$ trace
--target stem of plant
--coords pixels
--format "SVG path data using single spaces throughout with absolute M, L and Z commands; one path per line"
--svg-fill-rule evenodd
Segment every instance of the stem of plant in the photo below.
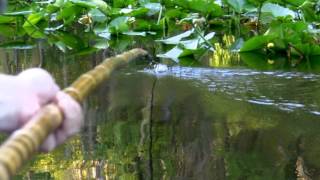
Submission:
M 203 39 L 206 44 L 212 48 L 214 48 L 214 46 L 206 39 L 205 38 L 201 33 L 197 27 L 193 24 L 192 23 L 192 27 L 196 30 L 194 31 L 199 35 L 201 39 Z
M 258 17 L 256 27 L 256 29 L 259 35 L 261 33 L 259 32 L 260 30 L 259 26 L 260 28 L 261 15 L 262 5 L 264 4 L 260 3 L 258 11 Z

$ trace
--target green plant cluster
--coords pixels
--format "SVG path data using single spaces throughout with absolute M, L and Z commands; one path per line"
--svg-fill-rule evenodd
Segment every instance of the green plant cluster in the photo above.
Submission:
M 0 47 L 11 48 L 32 48 L 38 39 L 44 39 L 64 52 L 69 51 L 85 54 L 108 48 L 112 37 L 127 36 L 152 36 L 157 35 L 159 42 L 175 46 L 171 50 L 164 54 L 159 55 L 159 57 L 167 57 L 178 61 L 180 57 L 205 51 L 215 51 L 213 43 L 219 41 L 215 34 L 235 34 L 237 40 L 231 49 L 242 52 L 260 51 L 268 55 L 278 54 L 284 52 L 290 58 L 296 55 L 301 60 L 309 56 L 320 55 L 319 37 L 320 0 L 224 0 L 220 1 L 210 0 L 165 0 L 161 1 L 145 0 L 111 0 L 107 1 L 99 0 L 72 0 L 26 1 L 16 0 L 10 2 L 8 11 L 0 16 L 0 35 L 6 37 L 6 43 L 2 43 Z

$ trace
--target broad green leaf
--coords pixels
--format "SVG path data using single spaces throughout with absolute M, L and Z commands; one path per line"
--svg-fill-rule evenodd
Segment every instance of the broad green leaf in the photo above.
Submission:
M 304 44 L 300 43 L 301 44 L 295 44 L 295 48 L 299 49 L 302 53 L 303 51 L 303 55 L 314 56 L 320 56 L 320 47 L 319 45 L 311 44 L 307 44 L 309 43 Z
M 59 41 L 55 42 L 54 43 L 54 44 L 57 48 L 63 52 L 66 52 L 67 51 L 67 47 L 66 46 L 63 42 Z
M 289 9 L 276 4 L 270 3 L 265 3 L 262 7 L 261 12 L 266 13 L 270 13 L 275 17 L 286 16 L 290 16 L 295 17 L 295 15 L 294 11 L 293 11 Z
M 190 29 L 192 30 L 189 30 L 181 34 L 177 35 L 173 37 L 171 37 L 167 39 L 161 40 L 157 40 L 158 42 L 162 42 L 166 44 L 179 44 L 182 39 L 190 36 L 194 31 L 194 29 Z
M 187 16 L 188 15 L 184 12 L 179 8 L 180 9 L 172 9 L 166 10 L 165 15 L 165 17 L 169 18 L 173 18 L 173 19 L 177 18 L 180 19 Z
M 307 1 L 305 0 L 286 0 L 287 3 L 293 5 L 297 7 L 300 6 L 305 2 Z
M 96 8 L 96 4 L 90 0 L 86 1 L 88 0 L 70 0 L 70 2 L 74 3 L 76 5 L 86 8 L 90 9 L 92 8 Z
M 125 16 L 121 16 L 119 17 L 118 17 L 112 20 L 109 24 L 109 30 L 112 32 L 125 32 L 129 30 L 129 27 L 127 23 L 128 23 L 129 17 Z
M 308 22 L 315 22 L 320 20 L 320 17 L 318 13 L 315 13 L 315 4 L 312 2 L 308 0 L 306 1 L 298 8 L 302 11 L 304 20 Z
M 29 15 L 23 26 L 23 27 L 36 26 L 38 22 L 39 23 L 42 19 L 43 21 L 44 17 L 42 13 L 35 13 L 30 15 Z
M 273 36 L 263 35 L 259 36 L 257 36 L 253 37 L 245 42 L 240 50 L 240 52 L 254 51 L 255 50 L 261 49 L 266 46 L 268 42 L 270 42 L 273 38 Z
M 247 52 L 243 53 L 240 53 L 241 60 L 251 68 L 253 68 L 263 70 L 267 69 L 269 65 L 267 61 L 267 56 L 266 58 L 265 54 L 258 53 L 252 52 Z
M 162 7 L 160 3 L 146 3 L 148 4 L 144 4 L 144 7 L 148 9 L 149 10 L 148 14 L 149 16 L 159 13 Z
M 98 8 L 101 12 L 105 14 L 105 15 L 109 13 L 110 9 L 110 8 L 107 3 L 102 0 L 70 0 L 70 1 L 79 6 L 89 9 Z
M 91 17 L 94 22 L 103 22 L 107 20 L 107 18 L 100 10 L 96 9 L 93 9 L 89 11 L 89 13 Z
M 179 63 L 179 58 L 178 60 L 179 56 L 183 53 L 183 50 L 177 46 L 176 46 L 164 54 L 158 54 L 157 57 L 163 58 L 167 58 L 171 59 L 177 63 Z
M 65 25 L 71 24 L 72 22 L 76 21 L 78 17 L 82 14 L 82 10 L 84 9 L 78 7 L 78 6 L 71 3 L 67 3 L 57 14 L 57 20 L 63 20 Z
M 60 31 L 56 33 L 56 36 L 59 40 L 60 41 L 64 43 L 69 49 L 72 49 L 79 50 L 84 48 L 84 43 L 80 37 L 74 35 L 74 34 L 62 31 Z
M 192 50 L 196 50 L 198 47 L 200 39 L 199 38 L 188 40 L 182 41 L 181 40 L 179 44 L 184 45 L 182 46 L 186 49 Z
M 86 48 L 79 50 L 74 53 L 71 54 L 71 56 L 82 56 L 89 55 L 97 51 L 98 50 L 100 49 L 98 49 L 93 47 L 89 47 L 87 48 Z
M 206 34 L 204 38 L 207 40 L 208 40 L 212 39 L 215 35 L 215 32 L 211 32 L 207 34 L 207 36 Z
M 240 38 L 238 39 L 231 45 L 229 49 L 234 52 L 236 52 L 240 51 L 241 47 L 243 46 L 244 42 L 243 38 Z
M 55 0 L 54 4 L 52 5 L 59 7 L 60 7 L 64 6 L 65 2 L 65 0 Z
M 246 1 L 244 0 L 227 0 L 227 2 L 236 12 L 241 13 L 244 9 L 244 5 L 245 7 Z
M 133 9 L 129 12 L 128 13 L 124 13 L 127 14 L 134 17 L 145 16 L 149 11 L 149 9 L 142 7 L 144 8 Z M 121 12 L 123 12 L 122 10 Z
M 193 10 L 206 14 L 210 14 L 214 16 L 220 16 L 224 13 L 223 12 L 220 6 L 211 1 L 201 0 L 193 0 L 189 1 L 189 7 L 192 11 Z
M 107 25 L 103 24 L 102 24 L 95 26 L 93 30 L 96 35 L 100 37 L 102 37 L 109 40 L 110 38 L 111 40 L 111 34 Z
M 16 35 L 16 31 L 15 27 L 8 25 L 6 25 L 0 24 L 0 35 L 6 37 L 12 37 Z
M 146 20 L 142 19 L 138 18 L 140 19 L 135 19 L 135 20 L 132 24 L 132 30 L 137 31 L 156 31 L 164 29 L 163 28 L 162 23 L 161 21 L 159 25 L 158 25 L 153 22 Z
M 108 14 L 110 10 L 110 8 L 106 2 L 102 0 L 90 0 L 93 1 L 95 3 L 99 10 L 105 14 Z
M 53 4 L 49 4 L 46 8 L 47 9 L 45 9 L 47 13 L 51 14 L 56 12 L 60 10 L 60 7 L 57 6 Z
M 45 36 L 41 28 L 47 25 L 46 24 L 46 23 L 44 15 L 41 13 L 35 13 L 30 15 L 29 15 L 27 19 L 23 25 L 23 27 L 25 30 L 29 35 L 30 36 L 34 38 L 44 38 Z
M 201 65 L 200 61 L 199 61 L 193 57 L 187 56 L 179 58 L 179 64 L 183 66 L 190 66 L 194 67 L 201 66 Z
M 15 17 L 12 17 L 0 15 L 0 24 L 15 23 L 16 19 Z
M 94 46 L 95 48 L 100 49 L 107 49 L 109 46 L 109 44 L 107 40 L 105 39 L 100 39 L 99 41 L 98 39 Z

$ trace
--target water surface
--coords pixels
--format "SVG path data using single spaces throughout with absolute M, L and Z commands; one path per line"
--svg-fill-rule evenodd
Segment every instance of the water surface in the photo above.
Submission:
M 320 123 L 320 74 L 314 73 L 279 71 L 257 71 L 245 67 L 227 68 L 203 68 L 160 65 L 136 69 L 134 65 L 115 74 L 111 80 L 106 82 L 93 93 L 84 103 L 86 122 L 82 132 L 51 153 L 36 156 L 14 179 L 213 179 L 295 179 L 299 176 L 320 179 L 320 137 L 319 133 Z M 0 53 L 3 58 L 1 65 L 2 72 L 15 74 L 26 68 L 37 66 L 45 67 L 54 75 L 61 87 L 65 87 L 81 74 L 98 64 L 109 52 L 100 53 L 81 59 L 65 55 L 49 49 L 45 51 L 39 49 L 14 52 L 5 50 Z

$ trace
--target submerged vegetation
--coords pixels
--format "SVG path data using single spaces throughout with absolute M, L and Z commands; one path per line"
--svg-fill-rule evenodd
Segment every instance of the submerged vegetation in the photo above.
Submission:
M 36 41 L 44 38 L 50 45 L 55 46 L 64 52 L 80 55 L 88 54 L 112 46 L 112 40 L 127 36 L 151 36 L 159 43 L 168 44 L 171 49 L 166 52 L 159 52 L 158 57 L 169 58 L 177 62 L 183 57 L 192 55 L 195 60 L 208 53 L 217 51 L 216 43 L 220 41 L 222 35 L 232 35 L 234 40 L 233 44 L 223 47 L 231 52 L 250 53 L 254 52 L 267 58 L 267 63 L 274 64 L 279 56 L 287 59 L 292 67 L 303 61 L 308 61 L 310 57 L 320 55 L 320 32 L 319 28 L 320 10 L 320 0 L 292 0 L 288 1 L 280 0 L 224 0 L 220 1 L 208 0 L 169 0 L 157 1 L 147 0 L 129 1 L 116 0 L 112 1 L 94 0 L 83 0 L 29 1 L 14 0 L 10 2 L 8 11 L 0 16 L 0 34 L 7 39 L 0 47 L 17 49 L 26 48 L 32 48 Z M 128 43 L 122 46 L 128 46 Z M 195 64 L 191 62 L 186 64 Z

